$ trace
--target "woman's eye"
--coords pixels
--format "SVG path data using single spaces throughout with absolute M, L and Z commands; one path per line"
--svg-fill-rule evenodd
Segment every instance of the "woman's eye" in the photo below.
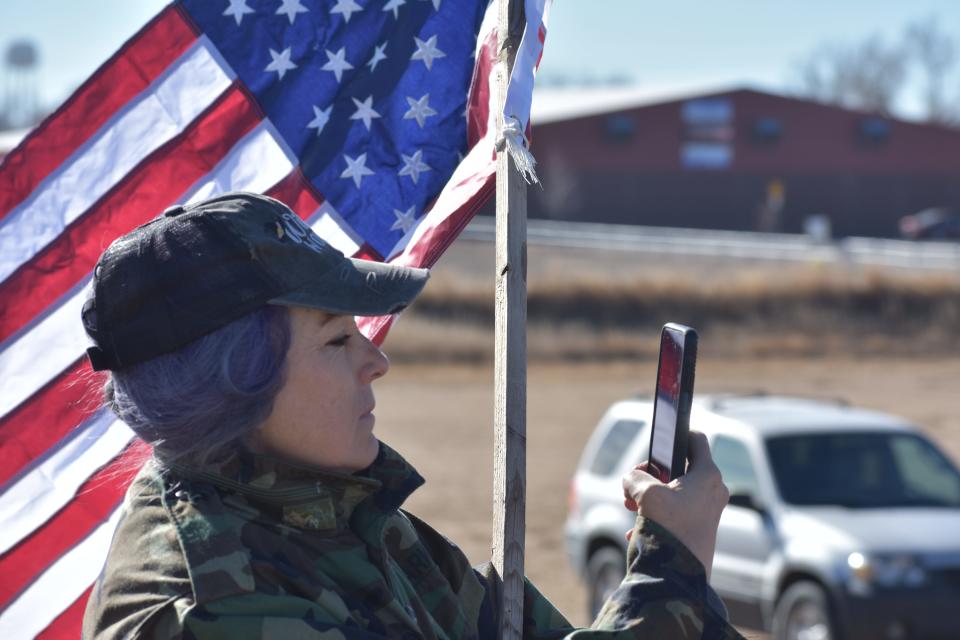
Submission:
M 333 346 L 338 347 L 345 346 L 349 340 L 350 336 L 349 334 L 345 334 L 328 342 L 328 346 Z

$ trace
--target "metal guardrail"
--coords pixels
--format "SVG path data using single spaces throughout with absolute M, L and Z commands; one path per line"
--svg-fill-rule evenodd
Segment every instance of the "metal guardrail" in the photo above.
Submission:
M 529 245 L 609 250 L 754 260 L 833 263 L 913 269 L 960 270 L 960 243 L 944 242 L 918 242 L 899 240 L 853 237 L 823 242 L 803 234 L 777 234 L 733 231 L 703 230 L 542 220 L 528 220 L 527 239 Z M 488 215 L 473 218 L 460 237 L 476 241 L 493 241 L 495 234 L 495 220 Z

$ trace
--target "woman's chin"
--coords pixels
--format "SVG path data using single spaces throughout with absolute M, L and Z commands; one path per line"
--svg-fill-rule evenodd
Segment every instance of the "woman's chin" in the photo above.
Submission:
M 379 453 L 379 441 L 377 437 L 371 433 L 369 439 L 365 453 L 364 460 L 367 460 L 357 470 L 369 467 L 376 459 Z

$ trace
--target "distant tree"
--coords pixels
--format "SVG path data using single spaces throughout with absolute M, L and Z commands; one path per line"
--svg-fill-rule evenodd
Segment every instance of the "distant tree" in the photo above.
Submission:
M 859 109 L 885 115 L 892 115 L 896 100 L 906 81 L 907 67 L 903 47 L 887 43 L 879 36 L 872 36 L 861 43 L 850 46 L 824 45 L 796 67 L 798 92 L 805 97 L 850 108 Z
M 957 57 L 957 50 L 951 37 L 942 31 L 936 18 L 932 16 L 926 20 L 913 23 L 907 27 L 904 37 L 905 46 L 910 58 L 915 65 L 919 67 L 924 76 L 924 106 L 927 120 L 938 124 L 957 125 L 960 121 L 960 110 L 955 99 L 951 101 L 946 98 L 945 89 L 949 75 L 955 64 Z
M 876 34 L 858 43 L 822 45 L 794 67 L 794 85 L 798 95 L 828 103 L 885 115 L 893 115 L 900 95 L 914 70 L 920 72 L 924 89 L 922 118 L 931 123 L 960 126 L 960 92 L 951 98 L 946 94 L 957 59 L 958 51 L 951 37 L 942 30 L 935 16 L 906 25 L 899 42 L 888 42 Z
M 612 87 L 619 87 L 634 85 L 636 82 L 635 78 L 629 73 L 622 71 L 617 71 L 607 76 L 604 80 L 605 84 Z

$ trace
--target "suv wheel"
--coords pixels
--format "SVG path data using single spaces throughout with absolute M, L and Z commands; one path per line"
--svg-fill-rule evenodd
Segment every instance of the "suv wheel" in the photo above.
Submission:
M 619 549 L 612 546 L 604 546 L 595 551 L 590 557 L 587 566 L 587 572 L 589 595 L 589 612 L 591 619 L 595 619 L 609 596 L 613 593 L 623 580 L 625 576 L 625 556 Z
M 776 640 L 831 640 L 836 638 L 831 621 L 827 595 L 821 587 L 810 581 L 802 581 L 791 585 L 781 596 L 775 608 L 773 623 L 773 635 Z

